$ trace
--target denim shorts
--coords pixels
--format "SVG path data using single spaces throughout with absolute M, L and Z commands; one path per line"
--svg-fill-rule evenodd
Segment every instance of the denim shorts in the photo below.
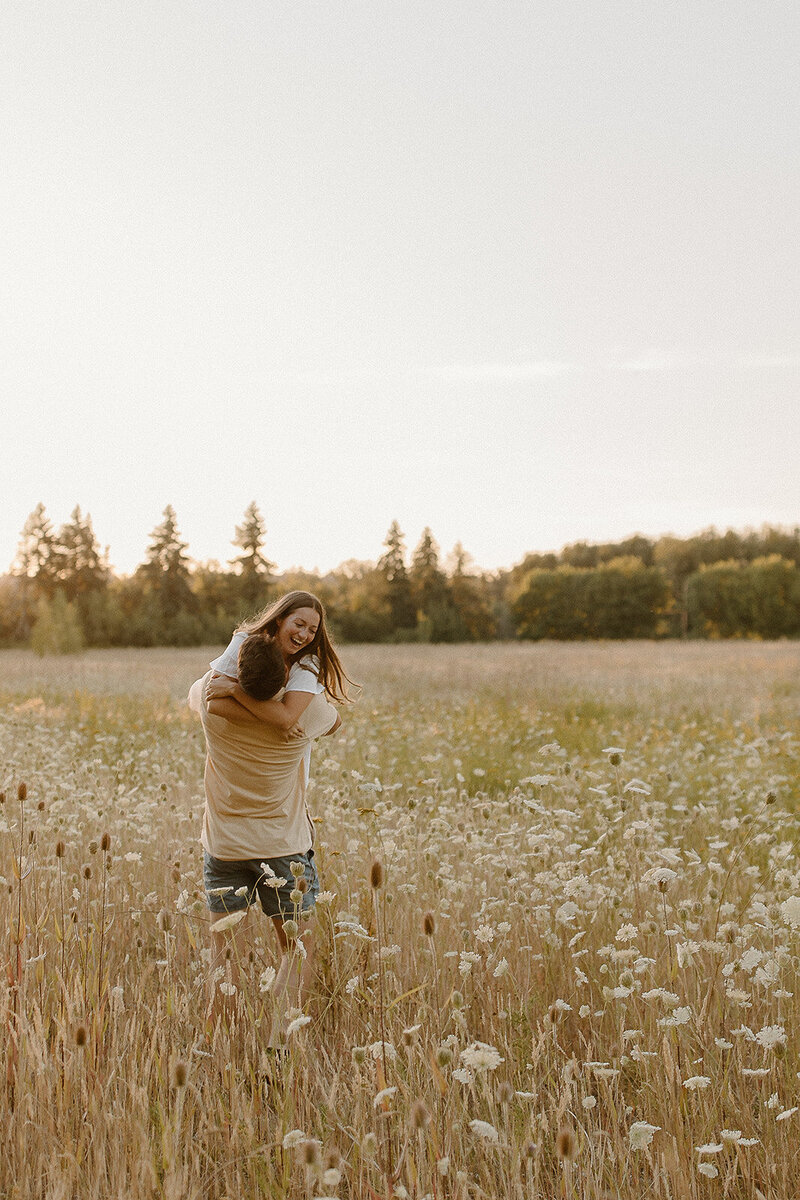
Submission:
M 311 848 L 308 852 L 278 857 L 228 861 L 217 859 L 205 851 L 203 875 L 208 907 L 212 913 L 222 914 L 245 910 L 258 899 L 265 914 L 270 917 L 293 918 L 297 915 L 308 916 L 313 910 L 319 890 L 319 880 L 314 860 L 314 852 Z M 296 885 L 290 866 L 291 862 L 303 864 L 306 888 L 299 907 L 289 898 Z M 264 870 L 264 864 L 280 881 L 280 886 L 269 885 L 270 873 Z

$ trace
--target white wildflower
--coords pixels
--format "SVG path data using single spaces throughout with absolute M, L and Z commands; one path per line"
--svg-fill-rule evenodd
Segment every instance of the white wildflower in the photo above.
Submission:
M 293 1129 L 286 1133 L 282 1141 L 282 1147 L 285 1149 L 291 1149 L 297 1146 L 302 1142 L 306 1140 L 306 1135 L 304 1131 L 299 1129 Z
M 232 996 L 237 992 L 237 988 L 235 984 L 223 980 L 218 985 L 220 992 L 227 996 Z
M 212 933 L 219 933 L 238 924 L 246 915 L 246 910 L 242 910 L 229 913 L 214 922 L 210 927 Z
M 720 1129 L 720 1140 L 723 1142 L 737 1143 L 741 1141 L 742 1135 L 741 1130 L 736 1130 Z
M 708 1088 L 711 1084 L 711 1080 L 708 1076 L 699 1075 L 693 1076 L 683 1081 L 683 1087 L 688 1090 L 702 1090 Z
M 638 934 L 638 928 L 634 925 L 629 923 L 621 926 L 615 936 L 615 941 L 627 943 L 632 941 Z
M 477 1119 L 473 1119 L 470 1123 L 471 1130 L 480 1138 L 496 1143 L 499 1139 L 498 1131 L 490 1123 Z
M 259 989 L 262 994 L 268 993 L 272 989 L 276 976 L 276 972 L 274 967 L 269 966 L 261 973 L 259 980 Z
M 555 919 L 560 924 L 567 925 L 572 923 L 580 913 L 578 906 L 572 901 L 566 901 L 555 911 Z
M 723 1143 L 708 1143 L 695 1148 L 697 1153 L 701 1155 L 720 1153 L 724 1148 Z
M 765 1049 L 773 1049 L 778 1046 L 785 1046 L 787 1039 L 786 1030 L 781 1025 L 770 1025 L 764 1027 L 755 1034 L 755 1041 Z
M 698 1165 L 698 1172 L 711 1179 L 719 1177 L 719 1170 L 713 1163 L 703 1162 Z
M 378 1109 L 384 1101 L 396 1094 L 398 1090 L 396 1086 L 392 1086 L 383 1089 L 378 1093 L 376 1095 L 373 1100 L 373 1108 Z
M 789 1109 L 783 1111 L 776 1116 L 776 1121 L 782 1121 L 786 1120 L 793 1115 L 798 1112 L 798 1107 L 796 1106 Z
M 460 1058 L 464 1065 L 470 1069 L 479 1072 L 494 1070 L 505 1060 L 495 1048 L 490 1045 L 480 1042 L 473 1042 L 470 1046 L 460 1052 Z
M 289 1037 L 298 1030 L 311 1022 L 311 1017 L 308 1015 L 301 1015 L 294 1018 L 288 1025 L 286 1029 L 286 1037 Z
M 630 1147 L 634 1150 L 639 1150 L 644 1149 L 650 1145 L 653 1139 L 653 1134 L 661 1128 L 661 1127 L 641 1121 L 632 1124 L 628 1133 Z
M 356 975 L 349 979 L 345 986 L 345 991 L 349 996 L 353 995 L 360 985 L 360 976 Z
M 497 964 L 493 972 L 493 978 L 501 978 L 508 972 L 509 964 L 505 958 L 501 958 Z
M 800 928 L 800 896 L 792 896 L 783 901 L 780 905 L 780 911 L 784 921 L 794 929 Z

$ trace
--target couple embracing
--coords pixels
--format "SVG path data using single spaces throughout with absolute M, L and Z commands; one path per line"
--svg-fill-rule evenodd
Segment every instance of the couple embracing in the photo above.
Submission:
M 273 924 L 282 956 L 273 989 L 275 1004 L 269 1047 L 280 1048 L 287 1001 L 302 991 L 310 966 L 311 937 L 308 929 L 298 941 L 297 919 L 312 914 L 319 886 L 313 851 L 314 829 L 306 801 L 312 741 L 337 730 L 342 721 L 329 699 L 347 701 L 347 678 L 327 632 L 323 605 L 311 592 L 292 591 L 236 631 L 228 647 L 190 691 L 189 704 L 201 716 L 207 747 L 203 825 L 204 883 L 209 911 L 214 979 L 222 973 L 222 992 L 234 996 L 239 980 L 239 964 L 247 958 L 246 921 L 240 919 L 257 900 Z M 213 1018 L 219 1014 L 219 989 L 214 982 Z

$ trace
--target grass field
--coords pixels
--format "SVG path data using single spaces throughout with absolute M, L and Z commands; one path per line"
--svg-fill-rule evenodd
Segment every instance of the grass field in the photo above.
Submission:
M 271 1077 L 262 1049 L 270 1018 L 274 935 L 256 915 L 236 1023 L 210 1031 L 206 1019 L 208 977 L 225 983 L 225 965 L 209 962 L 199 843 L 204 750 L 201 729 L 182 699 L 212 652 L 192 650 L 100 652 L 47 661 L 22 652 L 0 653 L 0 877 L 0 922 L 4 958 L 1 1196 L 52 1200 L 373 1197 L 740 1197 L 785 1200 L 799 1194 L 800 1015 L 800 644 L 625 644 L 343 648 L 345 665 L 364 690 L 339 734 L 316 747 L 312 769 L 320 870 L 327 896 L 314 921 L 316 980 L 305 1022 L 290 1012 L 290 1056 L 280 1077 Z M 374 859 L 384 868 L 381 887 L 370 885 Z

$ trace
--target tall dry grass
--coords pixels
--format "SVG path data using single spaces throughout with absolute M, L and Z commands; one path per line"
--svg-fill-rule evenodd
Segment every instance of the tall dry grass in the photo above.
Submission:
M 800 932 L 798 645 L 633 645 L 349 648 L 344 661 L 365 689 L 340 734 L 316 748 L 313 784 L 324 898 L 314 922 L 316 980 L 307 1013 L 290 1012 L 289 1058 L 280 1073 L 263 1053 L 271 1016 L 272 932 L 252 913 L 234 1022 L 212 1029 L 207 1020 L 207 980 L 227 981 L 226 963 L 210 961 L 200 880 L 199 819 L 202 803 L 202 735 L 181 699 L 209 656 L 195 651 L 109 652 L 47 662 L 17 652 L 0 655 L 2 784 L 0 917 L 6 970 L 0 1021 L 4 1037 L 2 1195 L 12 1197 L 477 1197 L 793 1197 L 800 1100 L 797 975 Z

